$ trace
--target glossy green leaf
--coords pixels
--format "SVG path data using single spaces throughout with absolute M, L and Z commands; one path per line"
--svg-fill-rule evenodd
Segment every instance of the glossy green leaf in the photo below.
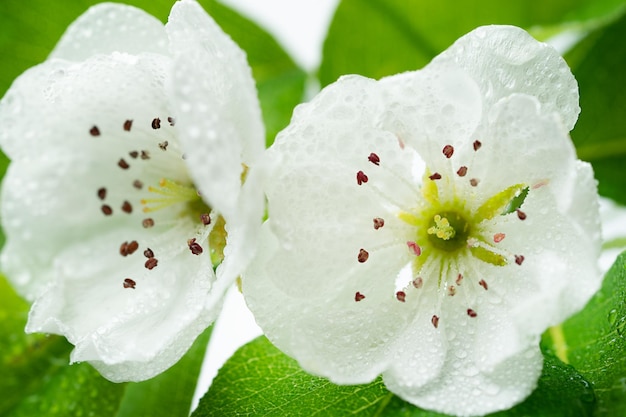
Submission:
M 422 410 L 400 399 L 387 391 L 380 377 L 370 384 L 353 386 L 337 386 L 324 379 L 309 375 L 299 368 L 297 363 L 280 352 L 266 338 L 261 337 L 241 348 L 221 369 L 208 392 L 202 399 L 192 417 L 222 416 L 226 415 L 249 416 L 255 415 L 272 416 L 299 415 L 313 416 L 342 415 L 372 416 L 438 417 L 444 414 Z M 543 372 L 537 388 L 527 400 L 510 410 L 493 414 L 492 417 L 520 417 L 524 416 L 543 417 L 578 417 L 591 416 L 595 405 L 593 392 L 588 383 L 570 366 L 565 365 L 549 354 L 545 359 Z
M 566 360 L 591 383 L 597 398 L 596 416 L 626 416 L 626 253 L 622 253 L 606 275 L 601 290 L 593 297 L 584 310 L 566 321 L 563 325 L 546 335 L 543 342 L 562 358 Z M 556 331 L 559 337 L 554 337 Z
M 255 24 L 213 0 L 200 0 L 203 6 L 229 35 L 246 51 L 257 85 L 266 128 L 268 144 L 272 142 L 277 132 L 288 124 L 293 109 L 302 99 L 306 75 L 279 46 L 273 38 Z M 29 0 L 27 4 L 19 0 L 1 0 L 0 5 L 0 69 L 0 95 L 4 95 L 13 80 L 27 68 L 44 61 L 68 25 L 91 5 L 99 2 L 94 0 L 75 0 L 61 4 L 53 4 L 45 0 Z M 174 0 L 129 0 L 124 3 L 140 7 L 165 22 Z
M 376 78 L 409 70 L 419 69 L 429 62 L 435 55 L 446 48 L 462 35 L 478 26 L 488 24 L 511 24 L 529 29 L 537 38 L 544 39 L 564 29 L 582 31 L 613 15 L 623 3 L 623 0 L 555 0 L 551 1 L 537 0 L 514 0 L 504 3 L 498 0 L 343 0 L 337 10 L 324 45 L 323 59 L 319 74 L 322 86 L 333 82 L 341 75 L 354 73 Z
M 578 81 L 580 90 L 580 103 L 582 111 L 572 135 L 579 157 L 592 163 L 599 186 L 600 193 L 626 205 L 626 176 L 623 171 L 626 160 L 626 97 L 623 91 L 626 81 L 626 42 L 626 14 L 613 24 L 594 33 L 570 52 L 566 57 Z
M 28 335 L 23 332 L 29 307 L 13 290 L 4 277 L 0 276 L 0 376 L 0 415 L 8 417 L 56 416 L 131 417 L 183 417 L 188 415 L 211 330 L 207 329 L 196 341 L 185 356 L 169 370 L 150 380 L 139 383 L 112 383 L 101 377 L 96 370 L 86 363 L 69 365 L 69 353 L 73 347 L 63 338 L 58 336 Z

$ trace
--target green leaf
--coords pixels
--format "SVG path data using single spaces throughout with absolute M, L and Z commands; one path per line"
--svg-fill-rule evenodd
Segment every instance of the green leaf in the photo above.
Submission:
M 570 52 L 566 57 L 578 81 L 580 90 L 580 103 L 582 111 L 572 135 L 579 157 L 592 163 L 599 186 L 600 193 L 626 205 L 626 177 L 623 170 L 626 159 L 626 98 L 622 88 L 626 85 L 626 72 L 623 68 L 626 64 L 626 14 L 613 24 L 594 33 Z
M 505 5 L 499 0 L 442 0 L 438 1 L 418 0 L 343 0 L 337 10 L 324 45 L 323 59 L 319 74 L 322 86 L 334 82 L 340 75 L 354 73 L 376 78 L 409 70 L 419 69 L 429 62 L 435 55 L 446 48 L 462 35 L 478 26 L 488 24 L 511 24 L 529 29 L 537 38 L 544 39 L 564 29 L 582 31 L 613 15 L 623 4 L 623 0 L 556 0 L 547 2 L 543 0 L 510 0 Z
M 565 322 L 559 327 L 544 336 L 544 343 L 562 358 L 566 360 L 591 383 L 597 398 L 596 416 L 622 416 L 626 414 L 626 253 L 622 253 L 606 275 L 601 289 L 590 301 L 585 309 Z
M 58 336 L 26 335 L 24 331 L 29 305 L 15 293 L 4 277 L 0 276 L 0 376 L 0 415 L 10 417 L 53 416 L 83 415 L 109 417 L 171 417 L 188 415 L 204 355 L 211 331 L 210 327 L 199 337 L 185 356 L 175 365 L 164 373 L 150 380 L 138 383 L 115 384 L 104 379 L 87 363 L 69 365 L 69 353 L 73 347 L 63 338 Z
M 317 416 L 334 415 L 429 417 L 438 417 L 442 414 L 417 408 L 388 392 L 380 378 L 367 385 L 337 386 L 322 378 L 312 376 L 301 370 L 297 363 L 280 352 L 264 337 L 260 337 L 239 350 L 230 358 L 219 372 L 207 394 L 201 400 L 198 408 L 191 417 L 201 417 L 231 415 L 243 416 L 252 415 L 274 416 L 295 415 Z M 588 383 L 570 366 L 564 364 L 551 355 L 547 355 L 538 387 L 526 401 L 510 410 L 493 414 L 492 417 L 520 417 L 524 416 L 543 417 L 578 417 L 591 416 L 595 404 L 593 391 Z
M 273 38 L 255 24 L 214 0 L 200 0 L 203 6 L 229 35 L 246 51 L 257 85 L 266 128 L 267 144 L 272 143 L 276 133 L 288 124 L 293 108 L 302 100 L 306 75 L 281 48 Z M 4 53 L 0 54 L 0 96 L 4 94 L 14 79 L 21 73 L 30 67 L 44 61 L 68 25 L 90 6 L 100 1 L 94 0 L 76 0 L 52 7 L 48 0 L 29 0 L 27 7 L 22 0 L 1 0 L 0 5 L 0 50 Z M 166 22 L 173 0 L 130 0 L 125 3 L 139 7 Z
M 344 415 L 375 416 L 392 399 L 392 394 L 388 393 L 380 379 L 369 385 L 345 386 L 337 386 L 325 379 L 311 376 L 300 369 L 296 362 L 283 354 L 264 337 L 260 337 L 241 348 L 227 361 L 214 380 L 208 392 L 201 400 L 192 417 L 223 416 L 295 416 L 300 415 L 313 416 Z

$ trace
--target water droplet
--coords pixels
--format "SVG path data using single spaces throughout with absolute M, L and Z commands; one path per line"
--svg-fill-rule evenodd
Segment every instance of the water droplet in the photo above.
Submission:
M 618 313 L 616 309 L 612 309 L 609 313 L 607 318 L 610 325 L 613 326 L 616 322 Z
M 626 317 L 624 317 L 618 322 L 617 327 L 617 333 L 621 336 L 623 337 L 625 335 L 626 331 Z

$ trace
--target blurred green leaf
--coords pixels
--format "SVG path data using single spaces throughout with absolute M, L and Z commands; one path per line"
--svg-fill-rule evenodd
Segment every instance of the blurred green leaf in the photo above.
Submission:
M 288 124 L 293 109 L 302 99 L 306 75 L 281 48 L 272 37 L 252 22 L 213 0 L 199 0 L 203 6 L 229 35 L 246 51 L 257 85 L 267 132 L 266 136 L 268 144 L 272 143 L 276 133 Z M 1 0 L 0 5 L 0 68 L 0 95 L 3 95 L 15 78 L 28 68 L 44 61 L 68 25 L 90 6 L 99 2 L 94 0 L 75 0 L 61 4 L 53 4 L 46 0 L 30 0 L 26 3 L 20 0 Z M 140 7 L 163 21 L 167 19 L 173 0 L 130 0 L 125 3 Z
M 331 415 L 430 417 L 439 417 L 443 414 L 419 409 L 388 392 L 380 378 L 368 385 L 337 386 L 322 378 L 312 376 L 301 370 L 296 361 L 285 356 L 263 336 L 243 347 L 230 358 L 219 372 L 207 394 L 201 400 L 198 408 L 191 417 L 202 417 L 232 415 L 243 416 L 261 415 L 266 416 L 302 415 L 308 416 Z M 527 400 L 510 410 L 489 415 L 495 417 L 583 417 L 592 415 L 595 398 L 589 384 L 571 366 L 565 365 L 549 354 L 545 359 L 543 371 L 538 387 Z
M 487 24 L 510 24 L 529 29 L 537 38 L 544 39 L 564 29 L 581 31 L 596 25 L 601 21 L 614 15 L 625 2 L 621 0 L 551 0 L 512 0 L 505 3 L 499 0 L 442 0 L 438 1 L 418 0 L 342 0 L 337 10 L 324 45 L 322 63 L 319 73 L 321 84 L 326 85 L 334 81 L 342 74 L 359 74 L 374 78 L 420 68 L 462 35 L 479 26 Z
M 600 193 L 626 205 L 626 177 L 624 170 L 626 160 L 626 96 L 622 89 L 626 84 L 626 42 L 626 15 L 609 26 L 598 30 L 574 48 L 566 57 L 578 81 L 580 90 L 580 103 L 582 111 L 572 135 L 579 157 L 592 163 L 599 186 Z
M 626 416 L 626 252 L 619 257 L 606 275 L 601 289 L 582 311 L 565 322 L 557 331 L 562 332 L 560 338 L 552 338 L 549 333 L 544 336 L 544 344 L 563 357 L 583 375 L 591 384 L 597 398 L 596 416 Z
M 16 294 L 6 279 L 0 275 L 0 376 L 0 415 L 10 417 L 54 416 L 135 417 L 163 417 L 188 416 L 193 395 L 211 330 L 207 329 L 196 341 L 186 355 L 175 365 L 164 373 L 150 380 L 139 383 L 114 384 L 104 379 L 87 363 L 69 365 L 69 353 L 73 347 L 64 338 L 56 336 L 28 335 L 24 333 L 29 305 Z

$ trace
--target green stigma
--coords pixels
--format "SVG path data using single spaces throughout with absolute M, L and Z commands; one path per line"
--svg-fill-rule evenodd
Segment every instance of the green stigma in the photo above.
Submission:
M 428 238 L 433 247 L 448 252 L 453 252 L 465 246 L 470 233 L 470 223 L 462 215 L 455 211 L 444 211 L 433 216 L 427 231 Z

